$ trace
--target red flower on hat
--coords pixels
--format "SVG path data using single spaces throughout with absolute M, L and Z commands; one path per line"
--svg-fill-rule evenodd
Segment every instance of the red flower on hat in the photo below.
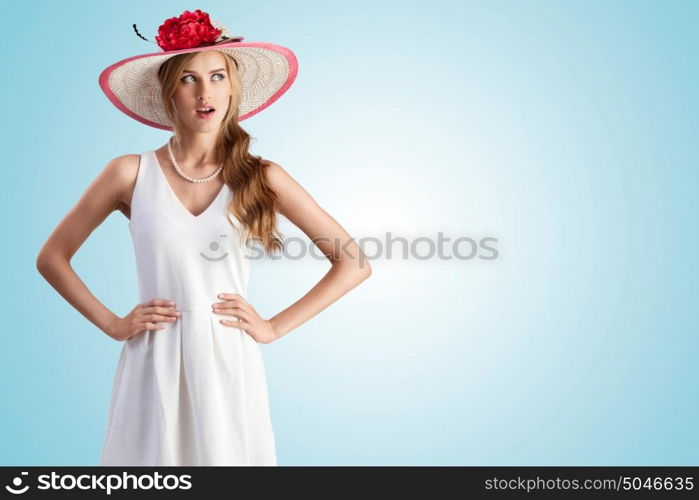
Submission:
M 157 43 L 164 51 L 192 48 L 215 42 L 217 38 L 221 35 L 222 30 L 214 27 L 210 21 L 209 14 L 198 9 L 193 12 L 185 10 L 180 16 L 167 19 L 158 29 L 158 36 L 155 37 Z

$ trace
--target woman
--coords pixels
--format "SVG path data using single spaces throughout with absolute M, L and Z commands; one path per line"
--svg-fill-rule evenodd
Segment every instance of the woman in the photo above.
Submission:
M 37 259 L 38 270 L 67 301 L 111 338 L 124 342 L 114 380 L 101 465 L 277 465 L 265 375 L 259 345 L 274 342 L 320 312 L 369 276 L 372 270 L 351 238 L 280 165 L 248 153 L 250 138 L 238 122 L 268 107 L 288 89 L 296 76 L 296 59 L 288 49 L 267 43 L 244 43 L 199 9 L 165 21 L 156 39 L 163 52 L 128 58 L 105 69 L 99 80 L 104 92 L 117 107 L 142 123 L 174 132 L 167 144 L 142 154 L 125 155 L 112 159 L 46 241 Z M 308 235 L 333 264 L 327 274 L 304 296 L 271 318 L 262 317 L 246 299 L 251 241 L 255 240 L 270 254 L 282 247 L 275 222 L 278 211 Z M 94 297 L 70 266 L 70 259 L 91 232 L 115 209 L 126 215 L 135 248 L 141 302 L 121 318 Z

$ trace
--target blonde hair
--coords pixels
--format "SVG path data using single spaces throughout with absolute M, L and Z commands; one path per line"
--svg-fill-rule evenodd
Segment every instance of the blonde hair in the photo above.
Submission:
M 267 254 L 278 251 L 282 248 L 281 234 L 278 230 L 276 214 L 277 200 L 275 193 L 266 180 L 264 169 L 269 165 L 261 157 L 249 153 L 250 136 L 240 125 L 238 121 L 240 103 L 242 99 L 242 84 L 235 59 L 225 52 L 216 51 L 224 56 L 225 63 L 232 89 L 231 99 L 217 136 L 215 151 L 217 162 L 223 162 L 222 174 L 224 181 L 235 194 L 228 208 L 228 214 L 233 216 L 243 224 L 243 236 L 247 241 L 254 240 L 259 241 Z M 177 137 L 177 127 L 176 112 L 172 98 L 178 85 L 182 73 L 187 63 L 199 53 L 197 52 L 176 55 L 166 60 L 159 68 L 158 77 L 160 81 L 162 103 Z

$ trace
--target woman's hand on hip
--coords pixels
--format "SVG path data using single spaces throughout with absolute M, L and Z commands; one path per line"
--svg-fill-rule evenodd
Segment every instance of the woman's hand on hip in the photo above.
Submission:
M 157 330 L 164 329 L 166 326 L 157 324 L 159 322 L 175 322 L 182 314 L 175 310 L 175 304 L 168 300 L 162 299 L 152 299 L 150 301 L 137 305 L 123 318 L 120 317 L 113 321 L 107 332 L 108 335 L 118 341 L 125 341 L 142 332 L 148 330 Z
M 233 328 L 237 328 L 251 335 L 256 342 L 264 344 L 270 343 L 280 338 L 271 321 L 261 317 L 250 303 L 239 294 L 226 293 L 222 293 L 217 296 L 222 300 L 211 305 L 212 309 L 215 314 L 221 314 L 231 316 L 236 319 L 221 319 L 220 322 L 225 325 Z

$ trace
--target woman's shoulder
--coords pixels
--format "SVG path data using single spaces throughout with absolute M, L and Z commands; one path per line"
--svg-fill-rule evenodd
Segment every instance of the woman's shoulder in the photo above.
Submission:
M 269 185 L 277 192 L 284 189 L 285 184 L 287 184 L 290 176 L 282 166 L 268 159 L 262 159 L 262 164 L 264 167 L 264 171 L 265 177 Z
M 302 185 L 281 165 L 270 160 L 262 160 L 266 166 L 265 171 L 265 177 L 269 186 L 276 194 L 282 208 L 292 202 L 303 202 L 303 200 L 308 200 L 310 196 Z
M 263 158 L 261 161 L 264 168 L 264 173 L 268 180 L 273 182 L 276 181 L 278 182 L 280 178 L 284 176 L 285 174 L 288 175 L 282 166 L 268 159 Z
M 107 163 L 104 174 L 108 177 L 113 184 L 113 188 L 116 192 L 116 196 L 120 204 L 120 210 L 122 210 L 122 206 L 130 207 L 141 158 L 141 154 L 125 154 L 113 158 Z
M 140 160 L 141 154 L 125 154 L 113 158 L 110 163 L 117 166 L 117 168 L 125 169 L 137 167 Z
M 109 161 L 105 168 L 109 177 L 115 182 L 120 185 L 129 184 L 135 182 L 140 162 L 140 154 L 126 154 L 124 155 L 118 156 Z

